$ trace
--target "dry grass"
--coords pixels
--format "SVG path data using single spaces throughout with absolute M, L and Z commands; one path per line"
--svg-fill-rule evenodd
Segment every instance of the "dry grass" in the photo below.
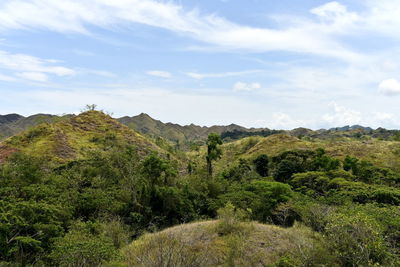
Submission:
M 275 226 L 256 223 L 241 223 L 242 231 L 225 235 L 217 232 L 219 221 L 204 221 L 176 226 L 157 233 L 144 235 L 125 249 L 126 263 L 129 266 L 151 267 L 156 266 L 244 266 L 264 266 L 277 263 L 283 257 L 289 257 L 295 260 L 299 266 L 306 266 L 310 260 L 313 260 L 313 254 L 320 245 L 320 237 L 307 228 L 299 225 L 287 229 Z

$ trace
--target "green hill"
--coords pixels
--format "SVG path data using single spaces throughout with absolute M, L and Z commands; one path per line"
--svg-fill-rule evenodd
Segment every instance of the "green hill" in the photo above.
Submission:
M 400 141 L 387 141 L 376 138 L 358 139 L 347 137 L 339 137 L 326 139 L 314 138 L 300 138 L 286 134 L 277 134 L 266 137 L 250 137 L 231 142 L 224 143 L 222 146 L 223 153 L 221 159 L 216 162 L 216 168 L 221 170 L 237 162 L 239 158 L 246 159 L 253 159 L 259 155 L 266 154 L 271 157 L 283 152 L 291 150 L 314 150 L 318 148 L 323 148 L 327 154 L 335 158 L 342 160 L 347 156 L 352 156 L 364 160 L 370 161 L 378 166 L 392 169 L 397 171 L 400 170 Z M 204 164 L 204 159 L 206 151 L 205 146 L 197 152 L 193 151 L 188 153 L 189 156 L 200 164 Z
M 49 123 L 55 120 L 55 117 L 44 116 L 42 118 L 46 121 L 6 140 L 1 143 L 0 148 L 0 154 L 3 158 L 12 151 L 20 151 L 28 155 L 37 156 L 45 156 L 49 158 L 53 161 L 64 162 L 73 159 L 83 158 L 87 152 L 98 149 L 105 150 L 111 145 L 122 143 L 135 146 L 140 152 L 161 151 L 159 147 L 140 134 L 130 129 L 104 113 L 96 111 L 89 111 L 76 116 L 70 116 L 57 122 Z M 40 119 L 39 115 L 35 118 Z M 33 119 L 28 121 L 32 123 Z
M 363 134 L 369 129 L 347 129 L 319 131 L 323 136 L 314 137 L 315 131 L 301 128 L 280 134 L 264 131 L 266 137 L 256 136 L 241 137 L 254 133 L 235 131 L 221 144 L 219 135 L 212 135 L 214 142 L 187 152 L 171 147 L 164 137 L 148 134 L 155 131 L 164 133 L 169 127 L 142 114 L 141 124 L 150 125 L 145 136 L 100 111 L 88 111 L 76 116 L 70 116 L 37 125 L 0 142 L 0 266 L 222 266 L 399 266 L 400 216 L 398 206 L 400 202 L 400 142 Z M 3 125 L 21 121 L 17 116 L 2 117 Z M 209 150 L 209 162 L 215 167 L 206 169 L 206 154 Z M 356 131 L 362 135 L 352 135 Z
M 253 222 L 245 223 L 237 223 L 231 231 L 225 232 L 223 226 L 224 222 L 219 220 L 213 220 L 180 225 L 152 234 L 147 234 L 135 241 L 124 250 L 126 259 L 124 265 L 142 267 L 165 266 L 174 266 L 178 267 L 189 266 L 262 266 L 296 266 L 306 266 L 313 263 L 319 263 L 315 253 L 328 253 L 321 256 L 321 260 L 324 256 L 327 263 L 329 258 L 328 252 L 322 248 L 321 237 L 306 227 L 296 226 L 289 228 L 285 228 Z M 283 265 L 290 258 L 293 265 Z M 170 265 L 165 265 L 167 261 Z
M 135 130 L 152 137 L 161 137 L 175 143 L 179 143 L 183 145 L 190 142 L 197 142 L 204 143 L 210 133 L 214 132 L 220 134 L 231 131 L 235 131 L 246 132 L 253 131 L 253 129 L 247 129 L 241 126 L 233 124 L 226 126 L 213 126 L 209 127 L 194 125 L 194 124 L 182 126 L 178 124 L 170 123 L 164 123 L 158 120 L 156 120 L 144 113 L 140 114 L 140 115 L 132 117 L 124 117 L 117 119 L 122 123 Z
M 387 140 L 400 140 L 400 132 L 397 130 L 388 130 L 381 128 L 375 130 L 370 128 L 357 125 L 334 128 L 328 129 L 312 130 L 305 128 L 297 128 L 289 131 L 279 130 L 271 130 L 267 128 L 246 128 L 235 124 L 231 124 L 226 126 L 213 126 L 209 127 L 196 125 L 192 124 L 183 126 L 173 123 L 165 123 L 155 119 L 144 113 L 131 117 L 126 116 L 116 119 L 121 123 L 126 125 L 130 128 L 154 140 L 160 137 L 168 141 L 179 149 L 187 150 L 196 146 L 204 144 L 207 137 L 210 133 L 218 133 L 226 141 L 231 141 L 253 136 L 261 136 L 265 137 L 276 134 L 285 133 L 291 136 L 303 138 L 316 138 L 326 140 L 334 138 L 358 138 L 369 137 Z M 44 122 L 51 123 L 72 117 L 75 115 L 68 115 L 60 116 L 45 114 L 38 114 L 26 117 L 16 114 L 9 114 L 0 116 L 0 140 L 7 138 Z

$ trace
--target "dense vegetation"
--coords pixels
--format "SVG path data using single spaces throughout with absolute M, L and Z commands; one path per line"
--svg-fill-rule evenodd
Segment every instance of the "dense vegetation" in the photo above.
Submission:
M 127 266 L 161 266 L 149 260 L 153 257 L 161 261 L 167 247 L 169 255 L 176 255 L 175 261 L 163 266 L 248 266 L 250 258 L 254 260 L 252 267 L 260 263 L 278 266 L 400 266 L 400 174 L 396 168 L 389 168 L 379 160 L 375 162 L 351 154 L 335 157 L 323 148 L 294 149 L 289 146 L 268 154 L 249 141 L 243 141 L 239 147 L 234 144 L 222 145 L 218 134 L 212 134 L 206 146 L 199 151 L 186 153 L 167 149 L 167 145 L 158 146 L 114 122 L 109 117 L 94 110 L 56 124 L 44 124 L 6 141 L 3 145 L 15 148 L 0 164 L 0 266 Z M 145 232 L 155 232 L 178 224 L 215 219 L 219 218 L 218 223 L 200 222 L 198 227 L 185 227 L 172 239 L 164 234 L 149 236 Z M 202 250 L 190 249 L 188 237 L 200 238 L 193 229 L 203 229 L 207 253 L 206 262 Z M 61 130 L 65 136 L 64 149 L 73 151 L 66 157 L 57 157 L 54 139 Z M 275 248 L 276 253 L 255 249 L 256 254 L 246 254 L 250 245 L 247 239 Z M 137 263 L 139 255 L 148 255 L 147 260 Z M 44 144 L 52 144 L 52 150 L 43 149 Z M 275 226 L 269 226 L 249 223 L 252 221 Z M 275 233 L 279 238 L 271 239 L 270 233 Z

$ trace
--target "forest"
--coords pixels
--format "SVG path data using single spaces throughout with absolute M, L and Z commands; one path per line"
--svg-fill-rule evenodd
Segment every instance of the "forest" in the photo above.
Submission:
M 375 138 L 369 135 L 339 136 L 324 139 L 295 137 L 279 131 L 269 132 L 263 136 L 241 136 L 239 132 L 221 135 L 235 140 L 223 140 L 220 134 L 210 133 L 204 144 L 192 149 L 181 149 L 168 140 L 140 134 L 101 112 L 93 110 L 55 122 L 45 122 L 0 142 L 0 266 L 400 266 L 400 141 Z

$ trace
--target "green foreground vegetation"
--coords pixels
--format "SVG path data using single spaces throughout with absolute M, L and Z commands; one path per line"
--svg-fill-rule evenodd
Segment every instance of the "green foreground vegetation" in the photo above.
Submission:
M 163 139 L 150 139 L 132 130 L 100 112 L 90 111 L 53 123 L 44 123 L 0 143 L 0 266 L 400 266 L 400 142 L 393 140 L 381 140 L 368 136 L 347 137 L 336 139 L 300 138 L 278 133 L 265 137 L 249 137 L 223 144 L 218 134 L 210 134 L 207 144 L 190 152 L 181 151 Z

